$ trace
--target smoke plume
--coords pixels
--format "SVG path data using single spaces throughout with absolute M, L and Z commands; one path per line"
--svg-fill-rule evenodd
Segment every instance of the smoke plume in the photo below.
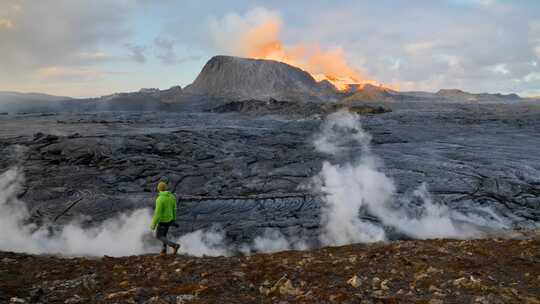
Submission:
M 259 59 L 268 59 L 283 62 L 300 68 L 310 73 L 317 81 L 328 80 L 339 90 L 346 90 L 350 84 L 366 84 L 381 85 L 376 81 L 367 79 L 360 72 L 349 65 L 342 47 L 337 47 L 330 49 L 324 49 L 317 43 L 299 43 L 291 45 L 285 45 L 282 41 L 280 34 L 283 23 L 279 13 L 263 8 L 256 8 L 243 15 L 232 13 L 227 14 L 221 19 L 213 19 L 210 23 L 209 30 L 214 44 L 221 50 L 234 55 Z

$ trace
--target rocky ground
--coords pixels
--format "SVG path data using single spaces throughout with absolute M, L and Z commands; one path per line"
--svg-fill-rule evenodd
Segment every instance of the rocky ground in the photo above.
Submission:
M 540 237 L 530 233 L 527 238 L 511 239 L 399 241 L 395 242 L 327 248 L 310 251 L 290 251 L 271 254 L 259 254 L 251 256 L 215 257 L 166 256 L 150 255 L 115 258 L 105 256 L 101 258 L 68 258 L 50 255 L 44 256 L 0 252 L 0 302 L 5 303 L 430 303 L 477 303 L 486 304 L 509 303 L 540 304 Z
M 152 207 L 156 183 L 165 176 L 180 200 L 179 222 L 182 228 L 174 232 L 180 234 L 220 224 L 233 240 L 248 241 L 268 227 L 280 229 L 286 236 L 299 235 L 317 236 L 321 201 L 317 195 L 301 187 L 319 173 L 323 160 L 347 162 L 355 158 L 335 160 L 314 150 L 313 139 L 324 117 L 318 114 L 306 117 L 293 114 L 262 115 L 231 113 L 100 112 L 96 113 L 78 113 L 6 115 L 1 118 L 0 141 L 0 171 L 16 166 L 23 168 L 25 182 L 20 198 L 30 206 L 32 221 L 65 224 L 82 215 L 92 224 L 129 210 Z M 537 228 L 540 217 L 540 153 L 535 153 L 540 145 L 540 107 L 535 103 L 510 105 L 403 103 L 384 104 L 391 112 L 363 115 L 363 126 L 372 136 L 373 151 L 384 163 L 383 171 L 395 181 L 400 195 L 406 195 L 425 182 L 435 201 L 465 213 L 479 207 L 490 207 L 513 228 Z

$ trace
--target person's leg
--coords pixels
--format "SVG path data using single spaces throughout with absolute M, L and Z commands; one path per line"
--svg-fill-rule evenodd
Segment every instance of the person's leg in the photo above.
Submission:
M 160 227 L 162 227 L 162 231 L 159 237 L 158 237 L 163 243 L 165 250 L 167 245 L 173 248 L 177 248 L 180 246 L 179 245 L 169 240 L 167 236 L 169 228 L 171 224 L 170 222 L 168 223 L 159 223 Z
M 159 223 L 156 230 L 156 238 L 162 242 L 162 247 L 161 254 L 166 254 L 167 246 L 166 240 L 166 236 L 168 228 L 162 223 Z

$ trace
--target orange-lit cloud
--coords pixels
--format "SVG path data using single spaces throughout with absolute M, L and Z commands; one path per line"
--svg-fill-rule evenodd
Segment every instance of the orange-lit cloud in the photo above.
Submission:
M 35 75 L 38 79 L 45 80 L 69 80 L 73 81 L 88 80 L 94 80 L 99 78 L 103 76 L 103 72 L 99 70 L 86 68 L 56 66 L 52 66 L 38 69 Z
M 9 29 L 14 27 L 13 21 L 12 21 L 9 19 L 0 19 L 0 29 L 5 28 L 5 29 Z
M 238 45 L 235 49 L 241 53 L 237 55 L 260 59 L 269 59 L 283 62 L 300 68 L 310 73 L 317 81 L 328 80 L 339 90 L 346 90 L 350 84 L 367 84 L 382 85 L 376 81 L 367 79 L 362 74 L 347 63 L 343 49 L 339 47 L 328 50 L 324 50 L 317 44 L 308 44 L 284 45 L 280 39 L 281 21 L 278 15 L 270 15 L 270 17 L 256 25 L 244 31 L 239 33 Z

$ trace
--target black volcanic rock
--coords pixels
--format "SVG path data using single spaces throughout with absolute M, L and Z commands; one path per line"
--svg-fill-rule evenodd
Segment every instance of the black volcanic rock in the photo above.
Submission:
M 342 102 L 347 103 L 356 102 L 389 101 L 395 101 L 400 99 L 399 93 L 393 90 L 380 86 L 367 84 L 357 90 L 356 87 L 353 94 L 343 99 Z
M 185 92 L 192 94 L 197 94 L 236 100 L 245 100 L 249 99 L 266 100 L 271 99 L 297 101 L 336 101 L 339 96 L 336 89 L 326 83 L 319 83 L 308 73 L 300 69 L 281 62 L 270 60 L 251 59 L 226 56 L 215 56 L 209 60 L 193 83 L 185 88 Z

